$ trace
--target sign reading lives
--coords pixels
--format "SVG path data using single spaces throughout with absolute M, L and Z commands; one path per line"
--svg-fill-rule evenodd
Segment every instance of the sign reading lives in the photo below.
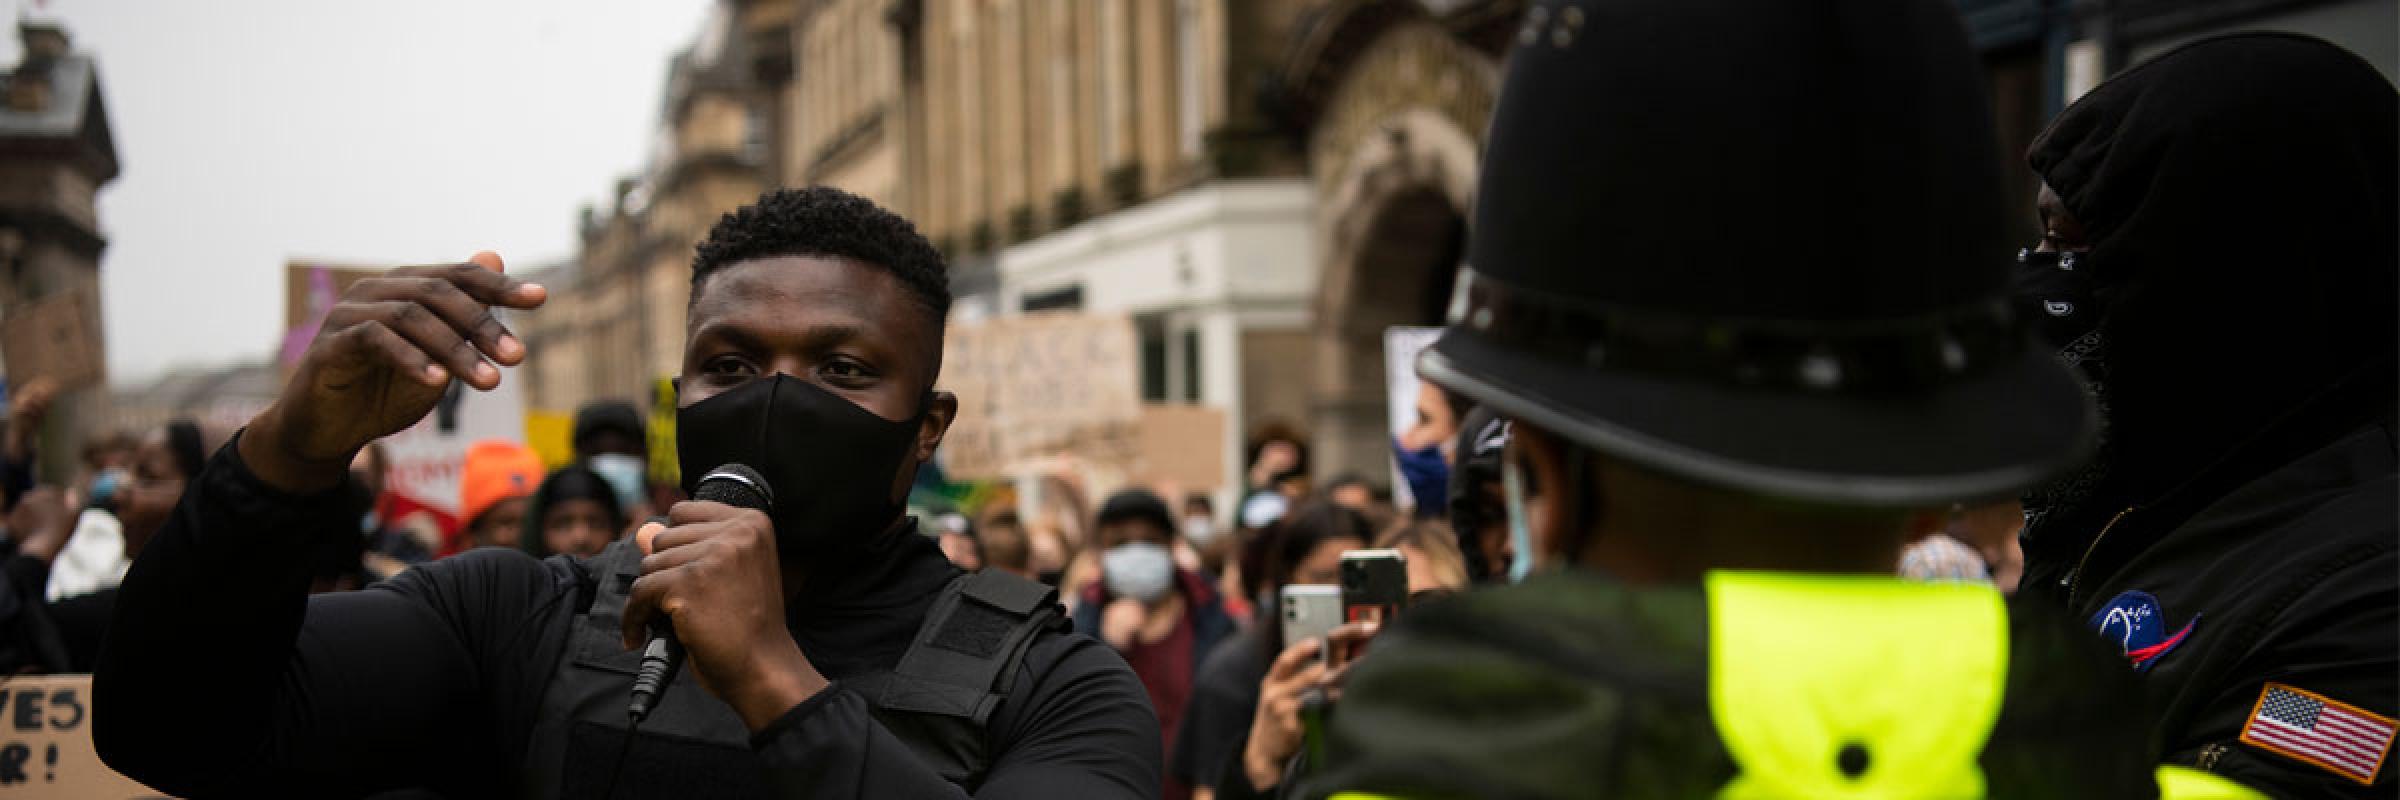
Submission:
M 91 677 L 87 675 L 13 676 L 0 681 L 0 798 L 43 798 L 53 800 L 119 800 L 162 797 L 157 793 L 109 769 L 96 754 L 91 738 Z

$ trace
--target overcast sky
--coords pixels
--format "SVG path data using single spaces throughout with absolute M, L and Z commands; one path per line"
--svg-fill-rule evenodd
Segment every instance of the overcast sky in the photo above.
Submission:
M 45 11 L 65 24 L 77 50 L 96 57 L 123 174 L 100 194 L 100 220 L 109 244 L 102 261 L 103 304 L 112 384 L 139 383 L 177 367 L 268 358 L 282 333 L 283 264 L 293 257 L 375 265 L 456 260 L 485 247 L 502 253 L 514 271 L 571 257 L 577 206 L 604 201 L 615 178 L 640 168 L 653 140 L 668 59 L 695 37 L 711 4 L 705 0 L 436 0 L 402 3 L 253 0 L 170 1 L 50 0 Z M 21 47 L 11 30 L 0 47 L 0 64 L 15 64 Z

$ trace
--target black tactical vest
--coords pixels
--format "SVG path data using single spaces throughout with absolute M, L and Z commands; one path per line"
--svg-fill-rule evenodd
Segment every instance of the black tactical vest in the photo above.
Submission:
M 641 557 L 626 540 L 585 562 L 585 584 L 576 601 L 586 611 L 571 618 L 567 641 L 544 696 L 519 781 L 525 797 L 603 797 L 768 798 L 770 794 L 752 750 L 748 728 L 731 708 L 705 692 L 688 668 L 678 674 L 629 744 L 627 738 L 629 692 L 641 654 L 621 648 L 621 614 Z M 877 721 L 946 779 L 972 792 L 980 783 L 991 760 L 984 726 L 1014 688 L 1023 656 L 1036 636 L 1068 628 L 1053 588 L 1001 571 L 964 574 L 945 586 L 894 670 L 842 678 L 839 685 L 866 698 Z

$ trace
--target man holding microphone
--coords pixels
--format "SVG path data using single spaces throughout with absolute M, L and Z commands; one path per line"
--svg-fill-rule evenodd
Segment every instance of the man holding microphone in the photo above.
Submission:
M 412 425 L 431 409 L 452 377 L 485 391 L 528 355 L 491 309 L 536 309 L 546 291 L 505 275 L 490 252 L 464 264 L 395 270 L 347 291 L 275 404 L 213 458 L 126 580 L 111 643 L 96 674 L 95 742 L 110 765 L 161 790 L 184 796 L 353 795 L 417 786 L 451 796 L 602 797 L 1145 797 L 1160 786 L 1158 728 L 1135 676 L 1102 644 L 1060 631 L 1054 596 L 1022 578 L 959 574 L 900 511 L 905 488 L 954 420 L 957 399 L 935 389 L 948 296 L 941 257 L 904 219 L 837 189 L 779 190 L 722 219 L 697 250 L 680 384 L 678 442 L 687 481 L 737 463 L 764 481 L 762 509 L 687 501 L 636 537 L 587 560 L 487 548 L 423 566 L 361 593 L 304 598 L 307 541 L 357 532 L 338 502 L 351 457 L 369 442 Z M 669 621 L 689 660 L 646 716 L 625 711 L 643 647 Z

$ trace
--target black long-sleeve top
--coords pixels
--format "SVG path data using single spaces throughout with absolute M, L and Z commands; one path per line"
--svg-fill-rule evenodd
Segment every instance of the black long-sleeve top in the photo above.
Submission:
M 110 638 L 95 676 L 94 736 L 102 758 L 114 768 L 163 791 L 183 796 L 349 796 L 419 786 L 456 798 L 519 795 L 535 718 L 577 615 L 577 584 L 590 579 L 581 562 L 561 556 L 540 561 L 515 550 L 488 548 L 421 566 L 362 591 L 308 597 L 308 537 L 358 534 L 338 491 L 299 497 L 262 484 L 228 443 L 192 483 L 173 516 L 136 561 L 124 581 Z M 939 588 L 956 574 L 928 539 L 902 534 L 866 569 L 816 582 L 788 608 L 794 640 L 833 684 L 751 738 L 766 786 L 793 797 L 961 797 L 872 717 L 863 698 L 843 688 L 842 678 L 897 663 Z M 992 761 L 978 798 L 1151 797 L 1161 784 L 1159 729 L 1140 684 L 1114 652 L 1085 636 L 1049 634 L 1031 645 L 1014 691 L 986 726 Z

